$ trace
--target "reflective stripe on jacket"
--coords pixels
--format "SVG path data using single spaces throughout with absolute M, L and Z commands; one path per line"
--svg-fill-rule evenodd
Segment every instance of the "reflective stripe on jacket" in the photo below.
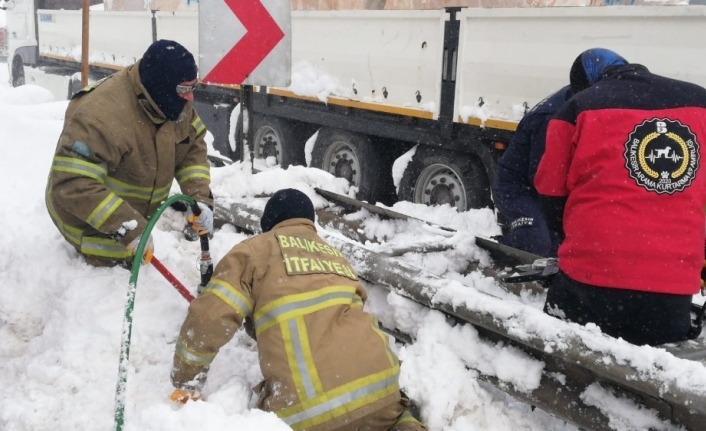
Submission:
M 246 240 L 234 247 L 218 264 L 211 282 L 200 296 L 191 303 L 188 315 L 181 329 L 174 358 L 172 381 L 176 387 L 199 387 L 204 384 L 206 371 L 220 348 L 231 339 L 246 317 L 253 319 L 257 340 L 261 370 L 265 379 L 260 385 L 259 409 L 274 412 L 295 430 L 323 430 L 333 429 L 399 402 L 399 363 L 375 317 L 362 310 L 366 292 L 347 261 L 340 252 L 327 244 L 317 235 L 313 223 L 306 219 L 291 219 L 278 224 L 272 231 Z
M 191 104 L 187 105 L 179 121 L 167 121 L 140 83 L 138 66 L 134 65 L 79 92 L 71 101 L 66 112 L 64 128 L 58 142 L 47 184 L 46 203 L 50 216 L 64 237 L 83 254 L 120 259 L 130 255 L 124 247 L 144 230 L 148 219 L 168 196 L 175 177 L 183 193 L 209 205 L 214 204 L 209 196 L 210 172 L 206 156 L 206 145 L 203 139 L 206 129 Z

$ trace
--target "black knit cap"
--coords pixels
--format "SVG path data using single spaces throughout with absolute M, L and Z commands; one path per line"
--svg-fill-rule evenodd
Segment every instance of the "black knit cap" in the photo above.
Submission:
M 295 189 L 289 188 L 277 191 L 268 201 L 265 207 L 260 223 L 263 232 L 269 232 L 274 226 L 283 221 L 295 218 L 306 218 L 315 222 L 315 213 L 313 205 L 311 201 L 305 193 Z
M 176 86 L 181 83 L 191 81 L 197 78 L 197 67 L 193 55 L 185 48 L 177 42 L 168 40 L 158 40 L 148 47 L 139 64 L 139 71 L 141 82 L 152 98 L 168 119 L 174 121 L 178 119 L 188 101 L 179 96 L 176 90 Z

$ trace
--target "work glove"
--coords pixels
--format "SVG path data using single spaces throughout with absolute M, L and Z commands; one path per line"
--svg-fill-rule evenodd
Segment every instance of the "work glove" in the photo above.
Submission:
M 190 400 L 195 401 L 200 399 L 200 394 L 194 390 L 184 389 L 175 389 L 170 396 L 170 400 L 176 403 L 184 404 Z
M 199 202 L 198 205 L 201 211 L 201 213 L 198 217 L 194 215 L 191 206 L 188 207 L 187 212 L 187 221 L 191 223 L 192 227 L 195 231 L 199 232 L 204 230 L 210 234 L 214 233 L 213 232 L 213 213 L 211 209 L 205 204 Z
M 146 265 L 150 263 L 152 259 L 154 251 L 154 246 L 152 237 L 150 236 L 146 245 L 143 251 L 142 262 L 143 265 Z M 127 249 L 132 252 L 133 256 L 135 254 L 139 245 L 142 235 L 141 235 L 134 239 L 127 245 Z

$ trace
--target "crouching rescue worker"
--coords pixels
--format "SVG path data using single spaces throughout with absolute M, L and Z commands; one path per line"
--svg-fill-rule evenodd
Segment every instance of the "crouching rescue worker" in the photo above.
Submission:
M 322 240 L 316 233 L 314 208 L 308 197 L 294 188 L 276 192 L 267 203 L 261 221 L 262 233 L 238 244 L 219 262 L 210 283 L 199 297 L 192 301 L 178 339 L 171 378 L 176 389 L 170 399 L 180 402 L 198 398 L 205 383 L 209 366 L 221 347 L 231 339 L 247 317 L 253 323 L 263 381 L 258 386 L 259 396 L 257 408 L 274 412 L 294 430 L 366 430 L 370 431 L 403 430 L 424 430 L 423 426 L 406 410 L 398 382 L 400 365 L 388 342 L 387 336 L 380 331 L 375 317 L 363 311 L 363 304 L 367 297 L 366 291 L 343 254 Z
M 210 174 L 204 137 L 206 129 L 193 107 L 193 89 L 197 82 L 197 68 L 193 55 L 174 41 L 160 40 L 151 45 L 137 63 L 78 92 L 68 105 L 64 125 L 53 160 L 46 190 L 46 204 L 52 220 L 66 240 L 93 265 L 110 266 L 131 261 L 148 220 L 168 196 L 174 179 L 179 183 L 182 192 L 197 201 L 202 211 L 196 222 L 201 229 L 213 232 L 212 196 L 210 190 Z M 151 240 L 145 250 L 145 258 L 152 253 Z
M 657 345 L 686 339 L 690 335 L 692 295 L 699 291 L 704 255 L 704 207 L 706 203 L 706 169 L 700 165 L 706 158 L 706 89 L 693 84 L 652 74 L 641 64 L 629 64 L 614 52 L 603 49 L 590 49 L 578 56 L 571 69 L 571 86 L 577 94 L 563 106 L 549 124 L 545 152 L 535 177 L 536 190 L 545 197 L 543 205 L 549 223 L 564 229 L 566 236 L 559 249 L 559 273 L 548 290 L 545 307 L 547 313 L 579 323 L 595 323 L 606 333 L 635 344 Z

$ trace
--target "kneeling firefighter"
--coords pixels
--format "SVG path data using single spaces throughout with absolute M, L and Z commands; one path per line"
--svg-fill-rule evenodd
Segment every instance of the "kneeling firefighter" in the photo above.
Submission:
M 259 352 L 259 362 L 264 379 L 255 389 L 259 393 L 258 408 L 274 412 L 294 430 L 325 430 L 416 431 L 425 429 L 408 411 L 398 383 L 400 365 L 397 357 L 391 349 L 386 335 L 379 330 L 377 319 L 362 309 L 367 293 L 349 263 L 340 252 L 322 240 L 316 233 L 314 208 L 308 197 L 298 190 L 284 189 L 275 193 L 266 205 L 261 221 L 262 233 L 237 244 L 217 265 L 212 279 L 201 295 L 191 303 L 177 342 L 171 379 L 176 388 L 171 400 L 182 402 L 199 397 L 210 365 L 220 348 L 232 338 L 242 324 L 252 323 Z

